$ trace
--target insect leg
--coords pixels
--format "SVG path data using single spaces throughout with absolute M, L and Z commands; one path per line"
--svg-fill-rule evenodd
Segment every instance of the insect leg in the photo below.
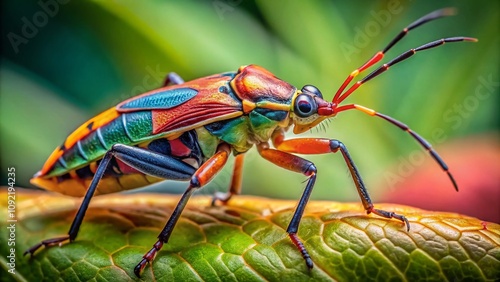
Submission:
M 226 204 L 230 199 L 233 195 L 237 195 L 241 193 L 242 177 L 242 170 L 243 166 L 244 154 L 238 154 L 235 158 L 235 160 L 232 177 L 231 182 L 229 189 L 227 193 L 217 192 L 213 195 L 212 205 L 215 205 L 216 201 L 220 201 L 222 204 Z
M 178 74 L 174 72 L 170 72 L 166 77 L 164 81 L 163 86 L 167 86 L 171 84 L 174 85 L 183 84 L 184 82 L 184 81 Z
M 389 212 L 377 209 L 375 209 L 369 195 L 365 185 L 354 162 L 351 157 L 345 145 L 341 141 L 333 139 L 315 138 L 299 138 L 295 139 L 285 140 L 278 144 L 276 149 L 286 152 L 304 154 L 310 154 L 333 153 L 340 151 L 347 165 L 364 207 L 368 214 L 373 213 L 386 218 L 395 218 L 406 224 L 408 232 L 410 227 L 408 220 L 403 215 L 399 215 L 393 212 Z
M 308 177 L 309 177 L 306 187 L 303 193 L 287 229 L 289 236 L 293 243 L 301 253 L 303 258 L 305 259 L 306 264 L 309 269 L 313 268 L 313 262 L 308 252 L 300 240 L 297 235 L 298 228 L 305 208 L 315 183 L 317 170 L 314 164 L 309 161 L 289 153 L 278 150 L 268 148 L 268 143 L 262 143 L 258 145 L 258 151 L 263 158 L 279 166 L 288 170 L 301 173 Z
M 163 244 L 168 242 L 170 236 L 180 216 L 190 197 L 195 190 L 200 188 L 207 184 L 224 166 L 228 158 L 230 151 L 230 147 L 226 144 L 219 145 L 219 147 L 215 155 L 214 155 L 196 170 L 190 179 L 190 184 L 182 196 L 162 231 L 158 236 L 158 241 L 153 246 L 153 248 L 144 255 L 142 260 L 138 263 L 134 269 L 134 273 L 139 277 L 146 265 L 154 259 L 158 251 L 162 248 Z
M 104 156 L 99 165 L 77 213 L 70 228 L 67 236 L 49 239 L 43 241 L 24 252 L 24 256 L 29 253 L 32 254 L 38 249 L 43 246 L 50 246 L 59 244 L 65 241 L 74 241 L 77 235 L 88 207 L 100 180 L 103 176 L 112 157 L 119 159 L 128 165 L 142 172 L 154 176 L 174 180 L 189 180 L 195 171 L 193 167 L 181 161 L 170 156 L 159 154 L 151 151 L 136 147 L 119 144 L 115 144 Z
M 402 215 L 378 209 L 375 209 L 364 183 L 346 147 L 341 141 L 332 139 L 312 138 L 300 138 L 287 140 L 283 140 L 283 134 L 279 132 L 273 136 L 273 143 L 278 150 L 265 149 L 267 150 L 262 150 L 261 154 L 265 158 L 278 165 L 293 171 L 302 172 L 306 171 L 304 174 L 310 173 L 311 175 L 297 208 L 287 230 L 293 242 L 302 254 L 308 267 L 312 269 L 312 261 L 303 245 L 295 234 L 297 232 L 301 217 L 315 181 L 316 175 L 316 169 L 312 163 L 308 161 L 293 155 L 289 153 L 310 154 L 335 153 L 340 151 L 347 165 L 364 207 L 368 214 L 373 213 L 386 218 L 395 218 L 401 221 L 406 225 L 408 231 L 410 226 L 407 219 Z M 314 169 L 304 169 L 309 163 Z M 267 152 L 272 150 L 272 154 Z

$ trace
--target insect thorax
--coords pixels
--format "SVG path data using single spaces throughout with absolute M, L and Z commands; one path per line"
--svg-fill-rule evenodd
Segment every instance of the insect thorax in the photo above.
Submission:
M 246 115 L 231 119 L 212 123 L 205 126 L 206 130 L 221 140 L 231 145 L 234 150 L 238 153 L 242 153 L 247 151 L 255 144 L 268 141 L 271 137 L 274 131 L 278 128 L 288 124 L 288 112 L 284 111 L 273 111 L 265 109 L 261 109 L 257 108 Z

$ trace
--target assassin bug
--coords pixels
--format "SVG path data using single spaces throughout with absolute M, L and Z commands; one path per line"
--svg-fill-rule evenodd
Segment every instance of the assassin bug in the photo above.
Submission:
M 216 193 L 213 202 L 227 203 L 232 196 L 240 193 L 244 153 L 255 145 L 262 158 L 286 169 L 303 174 L 308 177 L 306 186 L 287 229 L 290 239 L 301 253 L 309 269 L 313 268 L 313 262 L 297 233 L 302 216 L 317 177 L 317 169 L 313 163 L 294 154 L 308 154 L 341 153 L 345 161 L 366 211 L 388 219 L 394 218 L 402 222 L 409 231 L 410 226 L 406 216 L 374 208 L 364 183 L 345 145 L 340 140 L 320 138 L 297 138 L 285 140 L 284 134 L 291 126 L 295 134 L 303 133 L 341 112 L 355 110 L 383 119 L 409 133 L 431 156 L 448 176 L 457 192 L 458 187 L 446 164 L 426 140 L 404 124 L 393 118 L 357 104 L 339 105 L 363 84 L 386 71 L 392 66 L 423 50 L 434 48 L 449 42 L 469 41 L 476 42 L 476 38 L 456 37 L 440 39 L 409 50 L 383 65 L 348 88 L 351 81 L 362 72 L 379 62 L 389 50 L 411 30 L 427 22 L 453 14 L 453 9 L 446 8 L 432 12 L 415 21 L 400 32 L 387 46 L 350 74 L 339 88 L 331 102 L 324 100 L 320 90 L 309 84 L 299 90 L 261 67 L 253 65 L 240 67 L 238 71 L 219 74 L 185 82 L 177 74 L 169 73 L 163 87 L 129 99 L 89 120 L 67 137 L 63 144 L 52 153 L 42 168 L 32 179 L 32 183 L 43 188 L 74 196 L 85 196 L 67 236 L 45 240 L 27 250 L 25 254 L 34 254 L 37 249 L 75 240 L 91 199 L 94 195 L 110 193 L 136 188 L 164 179 L 189 181 L 189 184 L 151 250 L 145 254 L 133 271 L 139 277 L 148 262 L 152 262 L 156 254 L 168 240 L 186 204 L 194 191 L 208 183 L 224 166 L 231 152 L 235 155 L 235 164 L 231 184 L 227 193 Z

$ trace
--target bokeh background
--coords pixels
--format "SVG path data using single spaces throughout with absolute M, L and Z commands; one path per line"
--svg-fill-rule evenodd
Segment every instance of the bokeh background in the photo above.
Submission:
M 259 64 L 297 87 L 310 83 L 320 88 L 325 96 L 330 98 L 347 75 L 383 47 L 406 25 L 432 10 L 450 6 L 458 8 L 458 15 L 438 20 L 413 31 L 388 53 L 385 61 L 409 49 L 440 38 L 463 35 L 480 38 L 478 43 L 455 43 L 420 53 L 364 85 L 345 102 L 364 105 L 403 121 L 430 141 L 447 162 L 462 191 L 455 193 L 447 177 L 425 152 L 405 133 L 385 122 L 353 111 L 340 114 L 323 130 L 314 130 L 302 135 L 337 138 L 347 145 L 375 201 L 398 202 L 435 210 L 458 211 L 496 222 L 500 221 L 499 85 L 499 53 L 500 1 L 270 1 L 218 0 L 196 1 L 83 1 L 60 0 L 22 1 L 2 1 L 2 42 L 0 76 L 0 144 L 2 185 L 6 184 L 7 166 L 16 168 L 16 185 L 30 188 L 29 179 L 42 165 L 51 152 L 73 130 L 89 118 L 125 99 L 160 86 L 167 72 L 174 71 L 187 80 L 225 71 L 235 71 L 240 65 Z M 304 176 L 289 172 L 264 161 L 252 148 L 245 161 L 243 193 L 278 198 L 298 199 L 304 186 Z M 341 155 L 307 156 L 317 164 L 319 175 L 312 199 L 319 200 L 358 201 L 358 196 Z M 227 190 L 232 168 L 231 163 L 201 193 L 206 194 Z M 178 194 L 187 184 L 168 181 L 146 189 Z

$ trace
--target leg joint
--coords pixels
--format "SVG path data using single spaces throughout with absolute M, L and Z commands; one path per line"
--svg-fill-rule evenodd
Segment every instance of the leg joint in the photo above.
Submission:
M 339 149 L 344 150 L 347 148 L 345 146 L 341 141 L 337 140 L 330 140 L 330 148 L 332 152 L 337 152 Z
M 190 183 L 190 187 L 194 188 L 198 188 L 201 187 L 201 184 L 199 179 L 198 176 L 195 175 L 191 178 Z
M 307 176 L 309 176 L 317 174 L 317 170 L 316 166 L 312 163 L 310 163 L 310 164 L 303 173 Z

